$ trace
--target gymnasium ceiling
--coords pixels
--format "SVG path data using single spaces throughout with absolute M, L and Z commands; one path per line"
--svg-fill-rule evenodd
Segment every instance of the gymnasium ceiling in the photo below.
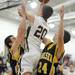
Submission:
M 64 16 L 65 24 L 65 29 L 68 30 L 72 35 L 71 31 L 72 32 L 72 29 L 73 31 L 74 29 L 75 31 L 75 0 L 49 0 L 51 1 L 47 4 L 53 7 L 54 11 L 54 13 L 52 17 L 50 18 L 49 18 L 48 22 L 50 25 L 51 23 L 53 27 L 51 27 L 50 31 L 54 32 L 55 31 L 60 20 L 58 14 L 58 10 L 61 5 L 64 5 L 65 9 L 65 18 Z M 18 15 L 17 10 L 18 5 L 21 3 L 21 0 L 0 0 L 0 17 L 2 18 L 6 18 L 7 19 L 8 18 L 9 19 L 18 21 L 19 19 Z M 37 3 L 37 0 L 27 0 L 29 1 L 33 2 L 31 1 L 36 1 Z M 72 36 L 75 37 L 74 31 Z

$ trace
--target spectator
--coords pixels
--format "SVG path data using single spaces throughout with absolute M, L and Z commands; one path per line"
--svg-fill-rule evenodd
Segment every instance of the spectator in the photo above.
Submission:
M 4 63 L 3 58 L 4 57 L 0 57 L 0 75 L 4 75 L 4 73 L 7 73 L 7 75 L 12 75 L 12 71 L 10 67 L 10 64 L 8 67 L 7 63 Z
M 63 74 L 66 75 L 67 75 L 67 73 L 69 70 L 69 64 L 70 58 L 71 58 L 69 54 L 66 54 L 63 59 L 63 65 L 62 63 L 63 67 Z
M 67 75 L 75 75 L 75 70 L 73 61 L 71 61 L 69 65 L 69 70 Z

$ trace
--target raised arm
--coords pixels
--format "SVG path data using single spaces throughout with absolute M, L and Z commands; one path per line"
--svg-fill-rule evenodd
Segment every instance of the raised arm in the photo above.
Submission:
M 23 14 L 27 17 L 26 18 L 31 22 L 34 23 L 34 21 L 35 17 L 29 13 L 30 12 L 26 10 L 26 6 L 27 0 L 22 0 L 22 3 L 20 8 L 19 9 L 20 13 L 19 11 L 19 14 L 22 18 Z
M 17 36 L 16 39 L 13 44 L 11 48 L 11 49 L 13 52 L 14 54 L 17 49 L 18 51 L 18 48 L 21 43 L 24 39 L 25 31 L 26 33 L 25 22 L 25 17 L 22 17 L 20 23 L 18 30 Z
M 22 16 L 22 13 L 26 15 L 26 17 L 30 22 L 34 23 L 35 17 L 35 16 L 29 13 L 30 12 L 26 10 L 26 6 L 25 6 L 27 2 L 27 0 L 25 1 L 26 0 L 22 0 L 22 4 L 20 10 L 21 11 L 20 15 Z M 40 15 L 42 8 L 44 4 L 44 2 L 41 2 L 40 7 L 38 11 L 38 14 L 36 15 Z
M 38 17 L 40 15 L 44 5 L 45 5 L 44 0 L 43 1 L 43 3 L 42 1 L 37 12 Z
M 64 6 L 62 6 L 59 11 L 60 19 L 60 23 L 57 35 L 57 39 L 55 40 L 57 40 L 57 44 L 58 50 L 57 54 L 58 60 L 61 56 L 61 55 L 64 51 L 64 19 L 63 21 L 64 15 Z

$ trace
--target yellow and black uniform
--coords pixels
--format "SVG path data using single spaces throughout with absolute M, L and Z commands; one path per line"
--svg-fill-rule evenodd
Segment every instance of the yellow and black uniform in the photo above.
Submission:
M 14 55 L 12 53 L 12 49 L 9 50 L 9 57 L 8 55 L 9 59 L 10 65 L 12 69 L 13 73 L 13 75 L 17 75 L 15 68 L 19 59 L 20 59 L 20 56 L 24 53 L 24 49 L 20 46 L 19 45 L 18 51 L 17 49 Z
M 57 53 L 57 49 L 56 44 L 55 44 L 52 42 L 50 43 L 46 46 L 45 47 L 41 55 L 37 68 L 37 75 L 54 75 L 55 73 L 55 71 L 58 65 Z
M 21 51 L 20 52 L 18 51 L 18 53 L 16 55 L 17 55 L 17 57 L 15 55 L 16 59 L 18 59 L 18 61 L 16 66 L 16 69 L 15 70 L 16 70 L 16 73 L 17 75 L 21 75 L 21 58 L 22 58 L 22 54 L 24 54 L 24 52 L 28 51 L 27 52 L 29 51 L 29 47 L 28 47 L 28 36 L 29 36 L 29 32 L 30 32 L 31 26 L 28 26 L 28 28 L 27 28 L 27 32 L 25 37 L 26 42 L 24 46 L 24 49 L 22 47 L 20 47 Z M 26 50 L 23 52 L 23 50 Z M 19 53 L 20 53 L 20 56 L 19 56 Z M 23 50 L 22 50 L 23 49 Z M 19 59 L 18 59 L 19 58 Z

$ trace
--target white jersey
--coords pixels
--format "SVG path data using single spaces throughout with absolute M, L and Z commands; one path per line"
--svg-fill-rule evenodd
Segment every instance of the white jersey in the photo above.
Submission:
M 48 28 L 46 23 L 42 17 L 35 17 L 34 25 L 31 26 L 31 28 L 28 38 L 28 40 L 29 52 L 26 52 L 23 56 L 21 62 L 21 75 L 22 75 L 27 72 L 29 72 L 33 73 L 33 69 L 34 70 L 35 70 L 37 65 L 40 58 L 41 53 L 40 46 L 42 38 L 44 38 L 48 31 Z M 33 75 L 34 75 L 35 74 L 33 74 Z
M 34 23 L 35 24 L 31 26 L 31 28 L 28 38 L 28 42 L 29 50 L 33 50 L 33 48 L 39 50 L 40 48 L 41 41 L 45 36 L 47 33 L 49 29 L 46 22 L 45 21 L 42 17 L 35 17 Z

